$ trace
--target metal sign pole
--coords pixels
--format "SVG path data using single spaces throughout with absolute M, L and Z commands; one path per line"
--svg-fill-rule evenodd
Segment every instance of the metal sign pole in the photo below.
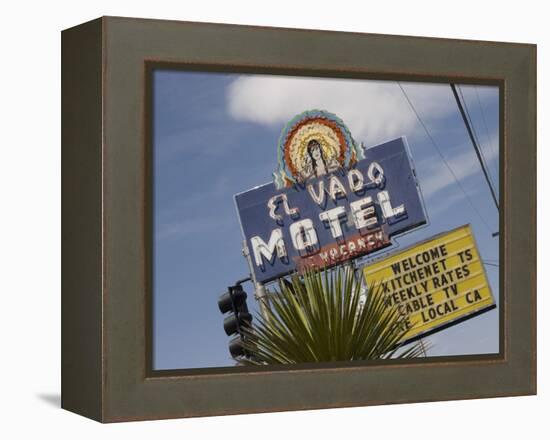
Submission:
M 269 298 L 264 284 L 260 283 L 255 283 L 255 297 L 259 303 L 260 308 L 260 312 L 263 318 L 267 322 L 269 322 L 269 316 L 268 312 L 269 304 Z
M 261 315 L 266 322 L 270 321 L 269 320 L 268 307 L 269 309 L 269 300 L 266 289 L 264 284 L 257 282 L 253 269 L 253 265 L 249 250 L 247 245 L 246 240 L 244 240 L 242 249 L 243 255 L 247 261 L 249 267 L 250 275 L 252 281 L 255 289 L 254 298 L 258 301 Z

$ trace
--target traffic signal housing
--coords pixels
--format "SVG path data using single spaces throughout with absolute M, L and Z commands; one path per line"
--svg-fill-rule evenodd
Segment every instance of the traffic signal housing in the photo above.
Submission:
M 240 284 L 228 287 L 228 291 L 221 295 L 218 301 L 218 305 L 221 313 L 227 315 L 224 319 L 223 326 L 225 331 L 228 336 L 233 336 L 229 343 L 229 352 L 233 358 L 245 357 L 249 356 L 244 347 L 243 343 L 246 337 L 243 330 L 247 328 L 251 328 L 252 316 L 249 312 L 247 304 L 247 295 Z

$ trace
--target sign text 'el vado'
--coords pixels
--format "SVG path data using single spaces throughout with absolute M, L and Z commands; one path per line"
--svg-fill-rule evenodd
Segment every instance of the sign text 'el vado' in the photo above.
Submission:
M 404 139 L 400 138 L 366 149 L 356 143 L 345 125 L 336 115 L 323 111 L 307 111 L 293 118 L 282 131 L 278 147 L 278 169 L 274 175 L 274 182 L 263 185 L 235 196 L 238 213 L 256 281 L 263 283 L 279 277 L 297 269 L 330 267 L 390 246 L 392 237 L 426 223 L 426 219 L 415 175 Z

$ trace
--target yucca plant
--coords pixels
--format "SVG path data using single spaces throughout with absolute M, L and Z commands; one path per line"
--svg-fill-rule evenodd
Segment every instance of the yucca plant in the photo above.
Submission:
M 353 270 L 349 267 L 339 267 L 325 272 L 311 271 L 301 275 L 295 274 L 288 280 L 279 280 L 278 289 L 270 297 L 270 304 L 265 317 L 256 316 L 254 329 L 246 330 L 245 348 L 249 354 L 249 359 L 243 359 L 240 363 L 257 365 L 359 360 L 418 357 L 424 349 L 418 344 L 399 350 L 401 342 L 407 331 L 403 325 L 403 318 L 396 308 L 388 306 L 385 302 L 379 287 L 373 285 L 362 302 L 361 297 L 361 283 L 356 281 Z

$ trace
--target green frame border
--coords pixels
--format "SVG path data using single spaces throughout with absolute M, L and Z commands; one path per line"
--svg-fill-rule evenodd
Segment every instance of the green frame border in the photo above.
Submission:
M 531 45 L 273 28 L 106 17 L 62 32 L 62 154 L 63 166 L 62 189 L 62 407 L 104 422 L 261 412 L 534 394 L 536 388 L 536 46 Z M 387 363 L 341 363 L 278 368 L 238 367 L 153 372 L 150 367 L 150 249 L 150 216 L 151 178 L 148 71 L 155 66 L 183 69 L 357 78 L 368 78 L 500 85 L 501 96 L 500 241 L 501 265 L 501 351 L 500 355 L 462 356 Z M 74 196 L 75 186 L 90 197 L 84 199 Z M 82 154 L 89 154 L 91 163 L 82 162 Z M 90 214 L 83 218 L 82 210 L 87 208 Z

